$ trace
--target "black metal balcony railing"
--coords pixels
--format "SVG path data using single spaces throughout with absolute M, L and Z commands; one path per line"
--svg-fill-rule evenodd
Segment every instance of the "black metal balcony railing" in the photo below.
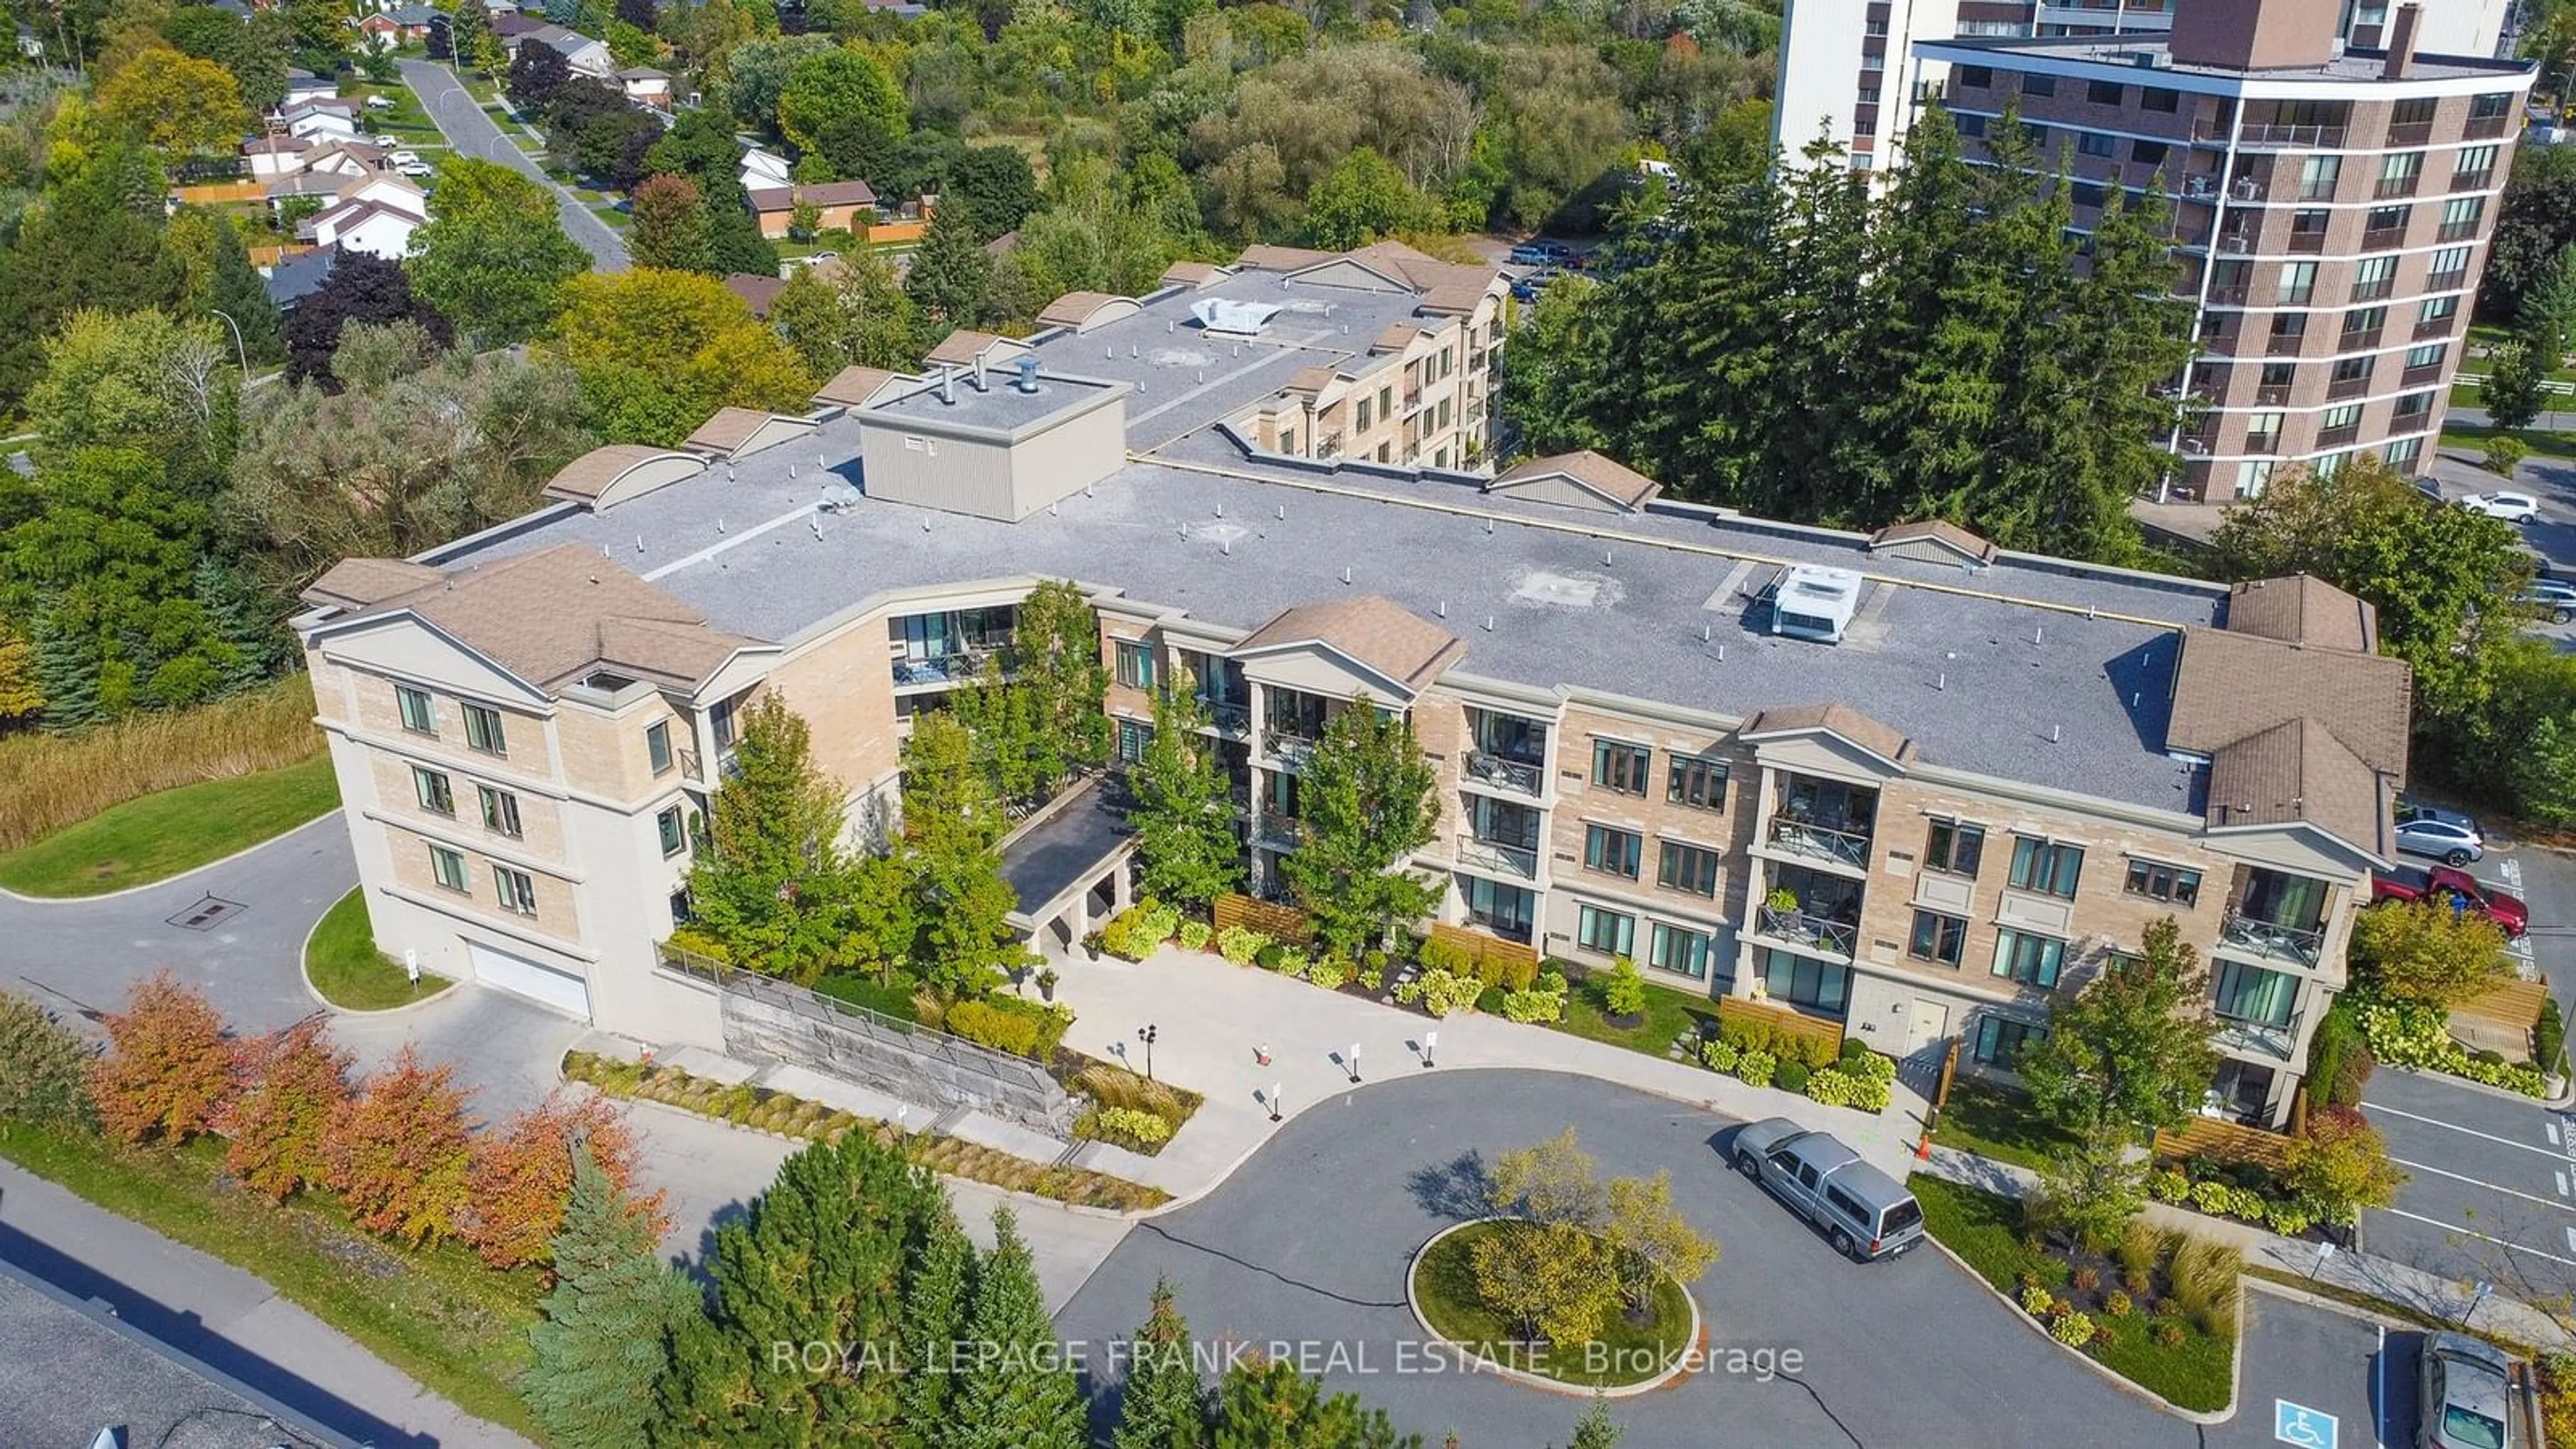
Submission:
M 1535 797 L 1542 793 L 1544 782 L 1543 770 L 1537 762 L 1527 761 L 1479 750 L 1471 750 L 1466 757 L 1466 772 L 1469 777 L 1484 784 L 1512 790 Z
M 2321 429 L 2317 435 L 2315 446 L 2320 449 L 2331 449 L 2345 447 L 2358 440 L 2359 423 Z
M 1782 851 L 1853 867 L 1866 868 L 1871 848 L 1870 834 L 1827 827 L 1786 818 L 1776 818 L 1771 822 L 1770 843 Z
M 2284 1062 L 2291 1061 L 2299 1029 L 2299 1019 L 2295 1014 L 2288 1024 L 2277 1026 L 2264 1022 L 2227 1016 L 2223 1011 L 2218 1014 L 2218 1028 L 2213 1037 L 2213 1044 L 2221 1048 L 2268 1056 Z
M 1456 858 L 1461 865 L 1523 880 L 1536 880 L 1538 863 L 1536 851 L 1524 846 L 1486 839 L 1472 834 L 1461 834 L 1456 841 Z
M 2248 149 L 2323 149 L 2339 147 L 2345 143 L 2348 127 L 2339 125 L 2247 124 L 2232 137 L 2240 147 Z M 2230 128 L 2223 123 L 2205 122 L 2195 128 L 2194 141 L 2208 143 L 2225 143 L 2231 139 Z
M 2437 231 L 2436 238 L 2437 242 L 2449 242 L 2467 239 L 2476 236 L 2481 221 L 2473 219 L 2442 224 Z
M 2245 285 L 2212 286 L 2207 295 L 2208 304 L 2214 306 L 2243 306 L 2248 299 L 2250 289 Z
M 1268 753 L 1282 765 L 1292 769 L 1302 769 L 1311 759 L 1318 742 L 1312 737 L 1283 731 L 1275 727 L 1267 732 L 1266 742 Z
M 1799 947 L 1820 950 L 1849 959 L 1854 953 L 1857 927 L 1795 910 L 1779 910 L 1766 904 L 1757 909 L 1757 923 L 1762 934 Z
M 2272 334 L 2267 338 L 2266 355 L 2277 357 L 2295 357 L 2303 351 L 2305 333 Z
M 2383 300 L 2392 295 L 2394 288 L 2394 278 L 2392 276 L 2355 282 L 2351 289 L 2350 298 L 2353 303 L 2362 303 Z
M 999 652 L 992 649 L 964 649 L 940 656 L 917 659 L 907 658 L 894 660 L 893 680 L 899 686 L 963 682 L 974 678 L 981 673 L 986 662 Z
M 1201 696 L 1198 703 L 1205 712 L 1212 727 L 1223 733 L 1240 734 L 1249 729 L 1249 705 Z
M 701 759 L 696 750 L 683 747 L 675 750 L 675 757 L 683 778 L 696 781 L 702 784 L 707 782 L 707 777 L 701 772 Z
M 2319 963 L 2325 934 L 2321 927 L 2306 927 L 2266 920 L 2231 910 L 2222 921 L 2222 943 L 2246 953 L 2271 959 L 2285 960 L 2312 967 Z
M 2258 385 L 2255 391 L 2255 401 L 2258 405 L 2278 407 L 2288 405 L 2293 388 L 2288 384 Z

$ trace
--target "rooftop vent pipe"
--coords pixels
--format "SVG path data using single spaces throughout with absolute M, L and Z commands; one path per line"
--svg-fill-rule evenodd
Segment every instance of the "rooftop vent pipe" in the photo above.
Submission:
M 1034 394 L 1038 391 L 1037 380 L 1039 368 L 1039 359 L 1033 355 L 1024 355 L 1015 360 L 1017 374 L 1016 389 L 1023 394 Z
M 944 405 L 954 406 L 956 400 L 954 387 L 955 369 L 953 365 L 943 363 L 937 393 L 940 400 Z

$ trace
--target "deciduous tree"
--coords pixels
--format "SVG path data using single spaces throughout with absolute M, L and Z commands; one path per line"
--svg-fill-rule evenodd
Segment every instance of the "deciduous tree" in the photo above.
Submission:
M 664 174 L 645 179 L 631 196 L 631 225 L 628 238 L 630 253 L 637 265 L 689 272 L 711 272 L 713 255 L 705 207 L 696 184 L 684 175 Z
M 814 377 L 828 378 L 846 366 L 859 365 L 901 372 L 915 368 L 920 356 L 918 312 L 882 257 L 870 251 L 844 257 L 835 268 L 801 268 L 772 299 L 767 320 L 795 348 Z
M 992 273 L 992 260 L 979 237 L 970 207 L 961 201 L 942 205 L 935 211 L 905 280 L 905 291 L 919 311 L 941 336 L 949 330 L 976 326 L 982 320 Z
M 589 255 L 562 230 L 553 194 L 533 179 L 498 163 L 461 155 L 446 162 L 428 202 L 428 221 L 413 237 L 413 254 L 405 264 L 413 284 L 432 307 L 485 348 L 521 341 L 538 333 L 555 315 L 561 283 L 589 268 Z
M 477 1135 L 468 1177 L 473 1207 L 466 1235 L 486 1263 L 501 1270 L 545 1261 L 564 1222 L 575 1187 L 575 1158 L 579 1155 L 605 1175 L 629 1213 L 639 1216 L 656 1240 L 667 1222 L 661 1193 L 630 1199 L 638 1146 L 623 1111 L 607 1097 L 587 1092 L 574 1096 L 559 1088 L 535 1105 L 513 1115 L 500 1129 Z
M 801 410 L 810 402 L 816 383 L 783 339 L 751 316 L 748 306 L 712 277 L 648 268 L 617 274 L 586 273 L 568 283 L 554 347 L 580 376 L 592 423 L 603 436 L 614 440 L 676 445 L 720 406 L 733 405 L 765 410 Z
M 2513 978 L 2502 930 L 2484 916 L 2468 912 L 2456 913 L 2440 898 L 2420 902 L 2392 902 L 2357 913 L 2350 933 L 2355 982 L 2383 1001 L 2448 1008 Z
M 97 99 L 102 115 L 129 135 L 168 154 L 183 156 L 229 151 L 249 128 L 251 118 L 233 74 L 220 65 L 185 55 L 167 46 L 153 46 L 127 62 L 101 85 Z
M 1315 918 L 1318 937 L 1337 951 L 1352 957 L 1399 925 L 1421 918 L 1437 899 L 1437 888 L 1401 863 L 1435 836 L 1438 817 L 1434 773 L 1423 757 L 1408 720 L 1380 709 L 1363 696 L 1336 710 L 1306 765 L 1300 794 L 1301 848 L 1281 858 L 1281 869 L 1302 908 Z
M 326 1147 L 327 1180 L 363 1229 L 417 1247 L 431 1246 L 461 1233 L 471 1205 L 470 1178 L 473 1126 L 451 1064 L 423 1067 L 413 1046 L 406 1044 L 389 1069 L 368 1079 L 361 1093 L 343 1103 L 333 1117 Z
M 2327 1105 L 2312 1110 L 2305 1135 L 2291 1139 L 2283 1184 L 2319 1209 L 2329 1222 L 2350 1226 L 2362 1208 L 2389 1208 L 2408 1175 L 2390 1160 L 2382 1137 L 2357 1108 Z
M 686 878 L 693 914 L 691 932 L 709 937 L 736 966 L 809 984 L 825 971 L 847 963 L 853 889 L 852 866 L 841 844 L 846 825 L 842 788 L 812 760 L 809 726 L 775 694 L 767 694 L 741 713 L 733 776 L 713 798 L 703 844 Z
M 1335 251 L 1354 249 L 1393 234 L 1422 227 L 1430 219 L 1428 203 L 1399 169 L 1371 147 L 1362 145 L 1344 156 L 1316 181 L 1306 197 L 1304 227 L 1309 245 Z
M 302 300 L 282 325 L 287 356 L 287 381 L 317 381 L 329 389 L 335 383 L 329 366 L 344 326 L 351 322 L 382 323 L 406 319 L 418 324 L 444 347 L 453 339 L 448 320 L 424 299 L 415 295 L 401 264 L 366 253 L 343 250 L 335 260 L 329 277 L 320 288 Z
M 89 1086 L 103 1129 L 129 1143 L 157 1139 L 178 1143 L 207 1130 L 236 1086 L 236 1051 L 219 1015 L 200 989 L 179 983 L 166 969 L 130 988 L 126 1009 L 105 1015 L 108 1049 L 91 1067 Z
M 2118 1145 L 2141 1143 L 2156 1130 L 2179 1127 L 2199 1110 L 2217 1065 L 2206 981 L 2197 951 L 2184 941 L 2170 915 L 2147 925 L 2138 958 L 2115 958 L 2071 1000 L 2056 1005 L 2047 1037 L 2023 1049 L 2015 1065 L 2042 1116 L 2083 1140 Z
M 793 61 L 778 95 L 776 123 L 781 134 L 802 151 L 817 148 L 823 132 L 834 124 L 855 121 L 893 136 L 902 134 L 908 121 L 903 95 L 874 56 L 857 49 L 837 46 L 805 52 Z
M 252 1189 L 276 1202 L 326 1179 L 326 1146 L 331 1120 L 351 1095 L 351 1054 L 329 1043 L 322 1018 L 308 1018 L 262 1042 L 246 1043 L 243 1058 L 244 1088 L 225 1110 L 217 1126 L 227 1139 L 225 1169 Z
M 964 725 L 935 713 L 919 719 L 905 753 L 903 856 L 923 932 L 916 958 L 925 981 L 956 999 L 979 995 L 1034 957 L 1005 918 L 1018 902 L 1002 873 L 997 843 L 1004 829 L 1004 813 Z
M 1607 1184 L 1604 1235 L 1610 1245 L 1622 1294 L 1631 1310 L 1644 1310 L 1652 1301 L 1658 1284 L 1666 1278 L 1686 1286 L 1718 1261 L 1718 1245 L 1701 1235 L 1673 1202 L 1669 1169 L 1659 1171 L 1651 1178 L 1617 1178 Z
M 575 79 L 565 56 L 550 44 L 522 44 L 511 61 L 505 86 L 509 102 L 522 112 L 543 111 L 558 93 Z
M 95 1054 L 91 1047 L 31 997 L 0 990 L 0 1133 L 11 1122 L 50 1127 L 84 1128 L 94 1120 L 87 1077 Z
M 519 1384 L 531 1411 L 551 1442 L 565 1449 L 629 1449 L 644 1442 L 655 1411 L 655 1386 L 668 1365 L 670 1339 L 680 1324 L 701 1315 L 701 1292 L 685 1275 L 661 1262 L 656 1250 L 660 1231 L 652 1213 L 626 1199 L 617 1182 L 595 1161 L 586 1145 L 573 1147 L 571 1187 L 550 1252 L 556 1281 L 541 1305 L 545 1320 L 530 1329 L 533 1358 Z
M 1468 1257 L 1479 1304 L 1508 1320 L 1519 1334 L 1569 1350 L 1592 1340 L 1621 1297 L 1613 1257 L 1603 1239 L 1575 1224 L 1506 1221 L 1471 1242 Z
M 1608 1195 L 1598 1176 L 1596 1160 L 1580 1146 L 1575 1130 L 1570 1127 L 1552 1139 L 1499 1155 L 1491 1172 L 1490 1200 L 1497 1212 L 1511 1213 L 1541 1224 L 1567 1223 L 1596 1233 L 1606 1227 L 1611 1209 Z
M 1127 817 L 1136 834 L 1140 883 L 1145 893 L 1165 902 L 1201 907 L 1241 885 L 1244 873 L 1241 844 L 1236 839 L 1229 784 L 1213 740 L 1199 732 L 1208 722 L 1208 712 L 1189 688 L 1164 689 L 1155 697 L 1153 734 L 1139 763 L 1127 772 L 1133 800 Z

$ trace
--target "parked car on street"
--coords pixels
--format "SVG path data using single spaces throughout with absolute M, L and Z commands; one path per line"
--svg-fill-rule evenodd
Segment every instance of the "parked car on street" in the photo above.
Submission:
M 387 160 L 396 167 L 411 164 L 419 164 L 422 158 L 415 152 L 408 149 L 397 149 L 388 153 Z
M 1510 290 L 1514 298 L 1525 303 L 1535 302 L 1548 286 L 1564 274 L 1551 268 L 1542 268 L 1525 274 L 1511 282 Z
M 2493 493 L 2463 495 L 2457 502 L 2458 506 L 2519 524 L 2530 524 L 2538 521 L 2541 515 L 2536 498 L 2528 493 L 2501 491 Z
M 1553 241 L 1531 241 L 1513 247 L 1507 258 L 1512 265 L 1534 266 L 1560 265 L 1572 255 L 1572 248 L 1565 243 Z
M 2528 907 L 2519 897 L 2486 887 L 2460 869 L 2442 864 L 2426 869 L 2400 867 L 2374 873 L 2371 903 L 2427 901 L 2437 904 L 2453 903 L 2460 912 L 2480 914 L 2495 922 L 2509 938 L 2520 938 L 2528 928 Z
M 2539 612 L 2553 623 L 2566 624 L 2576 619 L 2576 584 L 2556 579 L 2536 579 L 2520 597 L 2520 602 Z
M 1823 1231 L 1837 1252 L 1865 1261 L 1898 1256 L 1922 1243 L 1925 1234 L 1920 1206 L 1898 1181 L 1862 1160 L 1854 1150 L 1827 1133 L 1805 1130 L 1784 1116 L 1750 1123 L 1737 1131 L 1732 1147 L 1737 1167 Z
M 389 110 L 394 108 L 396 103 L 392 98 L 380 95 L 371 95 L 364 99 L 363 104 L 366 109 L 373 110 Z
M 2444 1331 L 2427 1334 L 2420 1354 L 2417 1449 L 2506 1449 L 2512 1390 L 2512 1359 L 2487 1343 L 2462 1334 Z
M 434 175 L 433 168 L 421 161 L 415 160 L 407 163 L 397 163 L 394 168 L 397 174 L 410 179 L 424 179 Z
M 2439 859 L 2452 866 L 2463 866 L 2483 857 L 2483 833 L 2473 816 L 2429 805 L 2401 796 L 2394 810 L 2396 843 L 2399 851 Z

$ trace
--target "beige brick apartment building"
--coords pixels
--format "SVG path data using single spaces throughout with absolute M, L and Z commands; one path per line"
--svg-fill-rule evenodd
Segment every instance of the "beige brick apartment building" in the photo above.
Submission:
M 1441 833 L 1415 862 L 1445 882 L 1442 916 L 1588 964 L 1628 954 L 1667 984 L 1791 1003 L 1901 1057 L 1962 1038 L 1970 1063 L 2000 1066 L 2061 998 L 2168 913 L 2210 959 L 2226 1057 L 2211 1110 L 2269 1123 L 2284 1116 L 2370 868 L 2388 852 L 2389 800 L 2405 774 L 2407 671 L 2378 655 L 2367 606 L 2302 578 L 2229 589 L 2007 553 L 1940 524 L 1855 536 L 1661 501 L 1652 480 L 1588 453 L 1532 461 L 1497 475 L 1309 448 L 1263 426 L 1303 374 L 1360 369 L 1397 326 L 1468 342 L 1491 323 L 1377 248 L 1375 259 L 1258 253 L 1138 299 L 1079 299 L 1058 329 L 1008 348 L 977 341 L 925 379 L 839 378 L 811 429 L 726 427 L 706 452 L 606 448 L 566 469 L 540 512 L 413 561 L 349 560 L 315 584 L 302 625 L 379 943 L 650 1041 L 710 1041 L 716 1025 L 702 986 L 654 967 L 689 859 L 688 819 L 721 784 L 740 706 L 769 689 L 800 711 L 867 830 L 893 810 L 903 736 L 1009 637 L 1017 602 L 1042 578 L 1075 578 L 1099 607 L 1122 757 L 1142 750 L 1157 688 L 1197 690 L 1232 779 L 1256 889 L 1295 846 L 1300 774 L 1331 712 L 1365 705 L 1405 712 L 1440 774 Z M 1080 934 L 1081 905 L 1036 921 L 1049 948 Z

